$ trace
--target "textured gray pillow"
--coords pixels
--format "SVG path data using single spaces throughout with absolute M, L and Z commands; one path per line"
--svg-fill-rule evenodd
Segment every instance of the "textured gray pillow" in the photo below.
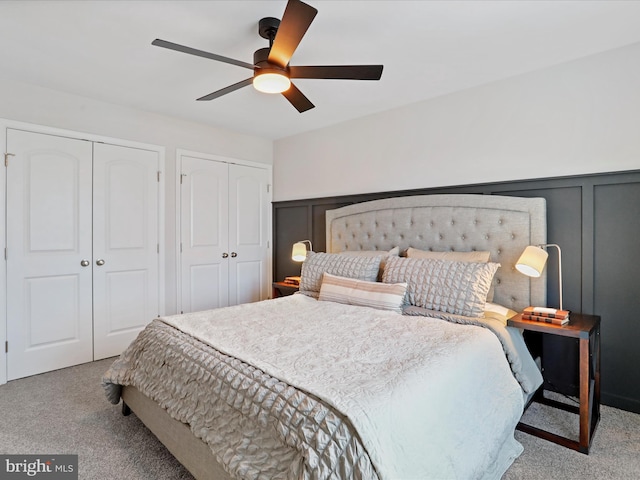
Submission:
M 381 256 L 374 256 L 370 257 L 365 255 L 353 256 L 342 254 L 336 254 L 309 252 L 302 266 L 300 286 L 300 292 L 306 294 L 317 297 L 321 287 L 323 275 L 325 272 L 333 275 L 367 281 L 376 281 L 381 261 Z
M 348 251 L 338 252 L 339 255 L 357 256 L 378 257 L 381 259 L 378 275 L 376 280 L 380 282 L 382 281 L 382 275 L 386 262 L 387 257 L 392 256 L 399 256 L 400 252 L 399 246 L 398 248 L 397 246 L 388 251 L 384 250 L 370 250 Z
M 407 294 L 408 304 L 448 313 L 473 317 L 482 317 L 492 279 L 500 264 L 491 263 L 462 262 L 443 260 L 406 258 L 397 258 L 391 257 L 387 261 L 383 275 L 383 283 L 408 283 Z
M 409 247 L 406 253 L 406 257 L 411 258 L 425 258 L 467 262 L 490 262 L 490 251 L 472 251 L 468 252 L 464 251 L 447 251 L 443 252 L 433 251 L 425 251 Z M 494 293 L 494 285 L 492 281 L 491 287 L 487 295 L 487 301 L 493 301 Z

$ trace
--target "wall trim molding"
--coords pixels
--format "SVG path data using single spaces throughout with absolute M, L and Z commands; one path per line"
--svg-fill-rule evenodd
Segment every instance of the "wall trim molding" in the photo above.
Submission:
M 476 193 L 489 194 L 486 188 L 495 187 L 499 190 L 490 193 L 496 194 L 507 186 L 512 190 L 514 185 L 520 185 L 528 189 L 536 189 L 542 185 L 546 188 L 561 188 L 575 184 L 575 180 L 585 181 L 591 178 L 595 180 L 597 184 L 610 183 L 624 183 L 622 178 L 616 177 L 636 174 L 640 174 L 640 169 L 633 170 L 615 171 L 600 173 L 594 173 L 552 177 L 540 177 L 529 179 L 521 179 L 493 182 L 453 185 L 415 189 L 397 190 L 378 192 L 346 194 L 344 195 L 273 201 L 274 206 L 296 206 L 300 204 L 308 205 L 310 202 L 316 204 L 328 204 L 342 202 L 354 203 L 389 197 L 418 195 L 442 193 L 447 193 L 451 190 L 455 190 L 455 193 Z M 610 176 L 610 182 L 605 181 Z M 630 183 L 637 181 L 629 179 Z

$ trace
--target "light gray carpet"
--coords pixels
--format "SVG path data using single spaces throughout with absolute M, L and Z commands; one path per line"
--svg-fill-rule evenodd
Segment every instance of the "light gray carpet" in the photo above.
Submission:
M 79 479 L 105 480 L 192 479 L 192 477 L 134 415 L 122 417 L 120 405 L 114 406 L 107 401 L 100 383 L 102 375 L 114 360 L 108 359 L 12 381 L 0 387 L 0 452 L 20 454 L 78 454 Z
M 570 450 L 539 438 L 516 431 L 516 439 L 522 443 L 525 448 L 524 452 L 513 464 L 503 477 L 503 480 L 537 480 L 560 479 L 564 480 L 583 479 L 623 479 L 636 480 L 640 478 L 640 415 L 601 405 L 601 418 L 594 437 L 589 455 Z M 533 403 L 525 413 L 523 420 L 527 423 L 572 439 L 577 439 L 579 432 L 579 416 L 574 414 L 539 404 Z
M 192 479 L 190 475 L 137 419 L 134 415 L 122 417 L 120 407 L 107 402 L 100 384 L 101 377 L 113 360 L 108 359 L 9 382 L 0 387 L 0 453 L 31 454 L 57 454 L 70 453 L 79 455 L 79 478 L 102 480 L 155 480 Z M 502 480 L 640 479 L 640 415 L 602 406 L 602 418 L 593 443 L 591 454 L 587 456 L 517 431 L 516 436 L 526 449 L 504 476 Z M 577 416 L 534 404 L 526 414 L 529 421 L 539 426 L 555 425 L 555 433 L 573 437 L 577 434 Z

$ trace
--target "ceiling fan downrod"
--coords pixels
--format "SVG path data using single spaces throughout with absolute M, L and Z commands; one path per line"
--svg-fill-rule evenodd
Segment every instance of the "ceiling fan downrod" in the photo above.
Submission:
M 269 50 L 273 45 L 273 43 L 280 24 L 280 20 L 276 18 L 272 17 L 265 17 L 260 20 L 258 27 L 258 32 L 261 37 L 269 40 Z

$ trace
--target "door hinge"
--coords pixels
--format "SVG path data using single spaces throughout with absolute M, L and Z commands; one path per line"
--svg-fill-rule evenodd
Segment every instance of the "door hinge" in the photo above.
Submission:
M 159 254 L 160 253 L 159 244 L 157 244 L 157 253 Z
M 157 171 L 157 182 L 160 182 L 160 179 L 161 171 Z
M 8 353 L 8 341 L 5 341 L 5 353 Z
M 4 257 L 6 261 L 7 259 L 8 254 L 7 251 L 7 247 L 5 247 L 4 250 Z
M 181 241 L 180 246 L 180 253 L 184 252 L 183 251 L 183 245 Z
M 271 185 L 269 184 L 267 184 L 267 193 L 271 192 L 270 191 L 270 189 Z
M 5 167 L 8 167 L 9 159 L 10 156 L 15 156 L 15 154 L 9 153 L 5 153 L 4 155 L 4 159 Z
M 180 174 L 180 183 L 182 186 L 183 182 L 183 178 L 187 176 L 186 174 Z

